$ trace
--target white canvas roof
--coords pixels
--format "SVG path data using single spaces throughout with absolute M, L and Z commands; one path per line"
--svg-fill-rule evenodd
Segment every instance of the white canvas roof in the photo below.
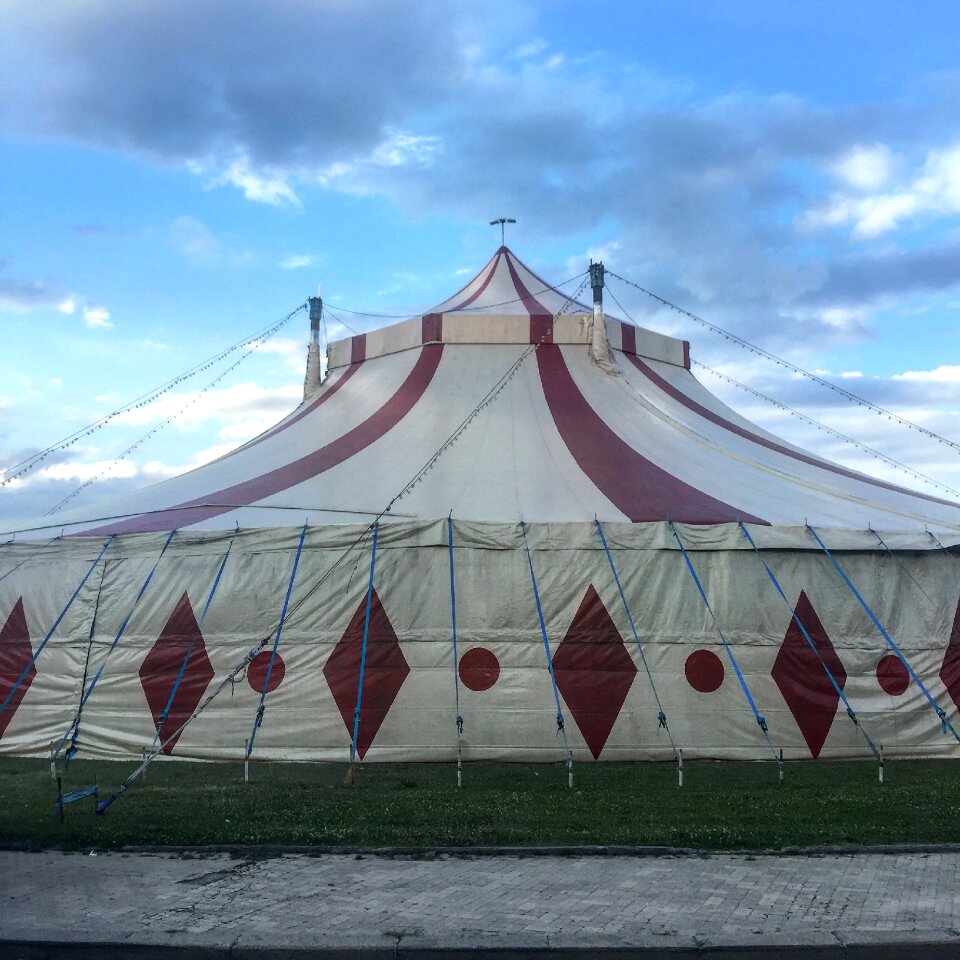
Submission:
M 565 296 L 530 271 L 503 246 L 475 277 L 451 298 L 411 320 L 329 345 L 329 373 L 319 392 L 270 430 L 219 460 L 184 475 L 104 503 L 59 513 L 40 522 L 8 523 L 6 532 L 120 533 L 149 531 L 364 522 L 394 502 L 388 517 L 502 522 L 655 521 L 713 524 L 741 520 L 759 524 L 960 532 L 960 505 L 892 485 L 829 462 L 786 443 L 744 420 L 707 391 L 690 372 L 688 344 L 608 317 L 607 330 L 619 377 L 602 370 L 592 359 L 587 345 L 592 309 Z M 395 498 L 437 456 L 414 488 Z

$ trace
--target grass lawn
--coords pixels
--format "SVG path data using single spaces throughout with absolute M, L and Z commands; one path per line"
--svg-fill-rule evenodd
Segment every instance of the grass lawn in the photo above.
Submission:
M 876 765 L 868 762 L 812 762 L 787 764 L 784 784 L 779 784 L 773 763 L 685 763 L 685 786 L 678 790 L 675 766 L 665 764 L 578 764 L 575 789 L 569 791 L 564 767 L 527 764 L 477 764 L 464 767 L 462 789 L 457 790 L 455 766 L 444 764 L 368 765 L 359 768 L 353 785 L 344 784 L 344 764 L 254 763 L 251 783 L 244 784 L 241 764 L 203 764 L 160 759 L 102 816 L 93 816 L 90 798 L 68 806 L 64 824 L 52 818 L 56 791 L 46 761 L 0 758 L 0 848 L 117 848 L 129 845 L 278 844 L 300 845 L 411 846 L 636 844 L 690 847 L 708 850 L 773 849 L 796 845 L 960 842 L 960 768 L 952 761 L 887 761 L 885 785 L 878 785 Z M 136 764 L 74 760 L 64 777 L 64 791 L 98 784 L 106 797 Z

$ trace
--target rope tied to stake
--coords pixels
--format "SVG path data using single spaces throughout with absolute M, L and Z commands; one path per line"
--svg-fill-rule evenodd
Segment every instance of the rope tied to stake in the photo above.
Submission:
M 104 544 L 96 558 L 90 566 L 57 618 L 9 691 L 0 707 L 0 717 L 4 713 L 12 699 L 35 664 L 38 658 L 70 609 L 79 594 L 113 540 L 115 535 L 111 535 Z
M 595 515 L 595 525 L 618 590 L 619 595 L 631 629 L 658 711 L 657 717 L 658 725 L 657 730 L 662 729 L 666 731 L 676 758 L 679 762 L 679 753 L 667 723 L 667 718 L 658 694 L 654 680 L 640 640 L 630 608 L 602 526 L 599 520 Z
M 846 695 L 796 611 L 791 605 L 781 585 L 770 567 L 763 558 L 752 536 L 744 523 L 740 521 L 739 526 L 745 538 L 749 543 L 771 582 L 791 614 L 792 620 L 799 629 L 807 644 L 815 654 L 835 692 L 844 705 L 848 716 L 861 733 L 875 757 L 880 758 L 879 750 L 864 728 L 860 726 L 859 720 Z
M 89 685 L 81 694 L 81 698 L 75 715 L 54 753 L 54 757 L 58 756 L 68 739 L 71 740 L 72 758 L 78 751 L 79 732 L 84 707 L 98 684 L 110 657 L 119 644 L 133 615 L 151 583 L 158 567 L 178 530 L 173 528 L 169 534 L 160 552 L 145 579 L 130 609 L 121 624 L 99 667 Z
M 921 680 L 896 643 L 874 613 L 813 527 L 807 524 L 806 528 L 818 544 L 848 588 L 867 614 L 890 648 L 906 669 L 940 720 L 941 730 L 944 735 L 950 732 L 959 743 L 960 736 L 947 717 L 946 713 Z
M 520 525 L 528 563 L 540 631 L 544 648 L 556 706 L 557 733 L 562 735 L 566 754 L 568 767 L 572 769 L 573 758 L 565 730 L 563 713 L 552 660 L 548 637 L 536 577 L 532 560 L 532 555 L 527 538 L 525 522 L 521 519 Z
M 245 760 L 248 760 L 252 753 L 257 731 L 262 723 L 265 710 L 265 700 L 269 687 L 278 647 L 287 615 L 288 608 L 302 552 L 307 531 L 307 523 L 305 523 L 301 531 L 293 564 L 267 669 L 265 674 L 257 712 L 245 752 Z M 253 657 L 249 657 L 242 666 L 245 668 Z
M 459 740 L 463 733 L 464 721 L 461 713 L 459 691 L 459 662 L 457 628 L 455 578 L 452 512 L 447 519 L 447 530 L 450 588 L 453 667 L 453 672 L 455 699 L 456 723 L 458 738 L 458 759 L 462 760 L 462 752 Z
M 374 579 L 379 529 L 379 522 L 375 521 L 373 528 L 373 535 L 371 553 L 371 562 L 369 574 L 361 652 L 361 658 L 358 676 L 358 684 L 357 697 L 354 714 L 352 736 L 350 750 L 351 774 L 357 751 L 362 705 L 362 699 L 367 652 L 374 586 Z
M 725 651 L 738 679 L 740 686 L 762 732 L 769 748 L 777 762 L 782 774 L 782 759 L 771 742 L 766 721 L 759 711 L 738 663 L 725 637 L 715 613 L 686 550 L 682 540 L 673 522 L 668 520 L 669 527 L 681 551 L 682 557 L 709 614 Z
M 213 599 L 219 585 L 236 537 L 239 530 L 239 524 L 232 535 L 213 582 L 197 625 L 199 632 L 192 637 L 182 662 L 176 679 L 159 719 L 152 747 L 155 747 L 161 736 L 184 675 L 194 650 L 199 635 Z M 231 684 L 231 697 L 233 693 L 233 684 Z

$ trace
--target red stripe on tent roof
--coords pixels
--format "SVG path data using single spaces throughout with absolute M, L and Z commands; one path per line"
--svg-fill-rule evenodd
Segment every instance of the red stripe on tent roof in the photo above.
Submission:
M 545 344 L 537 350 L 538 367 L 546 401 L 562 439 L 582 471 L 607 498 L 633 522 L 665 521 L 670 520 L 696 524 L 722 523 L 739 520 L 762 524 L 767 522 L 714 498 L 674 476 L 645 458 L 619 437 L 591 407 L 577 386 L 567 367 L 559 346 Z
M 622 338 L 622 351 L 627 354 L 636 354 L 636 327 L 623 323 L 621 324 Z
M 638 357 L 628 356 L 629 360 L 640 372 L 665 393 L 705 419 L 743 438 L 793 459 L 848 478 L 870 484 L 888 490 L 944 505 L 958 507 L 956 503 L 898 486 L 814 457 L 766 438 L 734 423 L 691 398 Z
M 509 256 L 505 259 L 515 288 L 528 312 L 531 316 L 542 315 L 552 316 L 549 310 L 534 297 L 529 291 L 519 276 L 512 260 Z
M 470 296 L 445 312 L 452 312 L 463 309 L 475 301 L 485 290 L 490 283 L 494 275 L 499 264 L 499 260 L 506 250 L 506 247 L 501 247 L 497 252 L 492 260 L 488 273 L 482 283 L 474 293 Z M 463 289 L 465 290 L 470 284 L 468 283 Z
M 354 456 L 384 436 L 404 418 L 421 398 L 434 377 L 443 353 L 443 344 L 432 344 L 422 348 L 416 363 L 404 382 L 387 402 L 363 422 L 342 436 L 304 457 L 262 475 L 153 514 L 147 514 L 84 532 L 84 535 L 103 535 L 117 533 L 163 531 L 188 526 L 257 502 L 319 475 Z
M 422 320 L 422 332 L 421 341 L 423 345 L 432 342 L 441 342 L 443 338 L 442 329 L 442 314 L 434 314 L 423 315 Z
M 355 364 L 363 362 L 366 358 L 366 334 L 361 334 L 351 337 L 351 363 Z
M 335 382 L 293 415 L 236 449 L 212 462 L 219 462 L 227 459 L 284 431 L 331 398 L 360 368 L 361 364 L 355 363 L 348 366 Z

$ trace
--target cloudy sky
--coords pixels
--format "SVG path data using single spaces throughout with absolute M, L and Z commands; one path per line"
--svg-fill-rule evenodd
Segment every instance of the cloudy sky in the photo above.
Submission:
M 333 314 L 360 332 L 386 322 L 363 313 L 413 315 L 449 296 L 500 244 L 490 218 L 515 217 L 507 242 L 537 272 L 558 282 L 583 271 L 592 255 L 624 277 L 945 437 L 960 443 L 960 10 L 951 0 L 768 3 L 757 0 L 634 2 L 375 0 L 46 0 L 0 0 L 0 470 L 6 469 L 279 321 L 321 285 Z M 90 480 L 71 506 L 196 466 L 256 434 L 296 405 L 302 386 L 307 322 L 301 313 L 258 349 L 239 348 L 142 407 L 135 406 L 0 489 L 0 517 L 45 513 Z M 960 451 L 896 425 L 730 344 L 613 280 L 609 290 L 637 323 L 691 339 L 694 358 L 958 490 Z M 872 473 L 916 486 L 919 481 L 698 368 L 700 379 L 744 413 L 789 439 Z M 329 315 L 331 338 L 347 331 Z

